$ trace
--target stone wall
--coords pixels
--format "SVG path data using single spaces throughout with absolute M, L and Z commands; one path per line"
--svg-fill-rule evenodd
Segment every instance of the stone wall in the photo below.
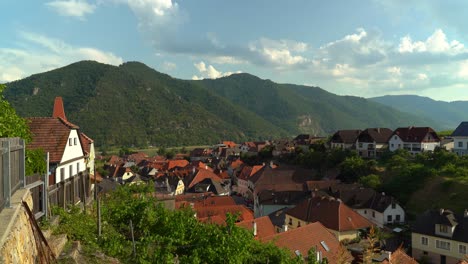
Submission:
M 31 194 L 28 189 L 21 189 L 16 191 L 11 200 L 12 208 L 4 208 L 0 213 L 0 263 L 36 263 L 38 252 L 32 226 L 25 208 L 22 203 L 22 200 L 26 201 L 31 209 L 32 211 L 33 202 Z

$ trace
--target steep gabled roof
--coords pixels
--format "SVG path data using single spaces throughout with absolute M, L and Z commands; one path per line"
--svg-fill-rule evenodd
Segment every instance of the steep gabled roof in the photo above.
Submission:
M 467 137 L 468 135 L 468 122 L 466 121 L 462 122 L 461 122 L 458 127 L 454 130 L 451 136 L 460 137 Z
M 381 263 L 384 264 L 418 264 L 418 262 L 413 258 L 406 254 L 406 253 L 400 246 L 395 252 L 391 253 L 390 258 L 391 259 L 386 259 Z
M 183 159 L 181 160 L 169 160 L 167 163 L 167 170 L 169 170 L 173 169 L 177 167 L 182 168 L 188 165 L 190 163 L 187 160 Z
M 80 132 L 79 137 L 80 135 L 80 139 L 82 143 L 83 152 L 84 151 L 87 156 L 88 154 L 89 156 L 90 152 L 91 145 L 94 141 L 86 135 L 84 133 Z
M 393 135 L 397 135 L 405 142 L 440 142 L 440 139 L 437 134 L 432 128 L 428 127 L 415 127 L 412 126 L 408 127 L 402 127 L 398 128 L 393 132 L 392 137 Z
M 355 143 L 357 138 L 361 132 L 361 130 L 338 130 L 332 137 L 330 142 L 337 143 L 353 144 Z
M 359 142 L 375 142 L 379 144 L 388 143 L 389 138 L 392 136 L 393 132 L 391 129 L 387 128 L 367 128 L 359 134 L 358 139 Z
M 340 244 L 336 237 L 319 222 L 315 222 L 307 225 L 270 236 L 266 237 L 261 241 L 266 242 L 272 242 L 279 247 L 286 248 L 290 251 L 292 256 L 296 256 L 295 253 L 297 249 L 302 256 L 306 257 L 310 248 L 315 248 L 322 253 L 322 257 L 327 259 L 329 263 L 337 263 L 336 255 L 340 249 Z
M 241 227 L 253 232 L 254 230 L 254 223 L 255 223 L 257 231 L 256 237 L 254 238 L 258 239 L 261 239 L 276 234 L 276 232 L 275 228 L 270 219 L 268 216 L 262 216 L 264 217 L 257 218 L 253 220 L 248 220 L 241 222 L 235 224 L 240 227 Z
M 195 175 L 193 179 L 190 182 L 187 188 L 189 189 L 193 187 L 196 184 L 208 178 L 214 180 L 212 181 L 221 182 L 222 180 L 222 179 L 214 173 L 211 171 L 206 169 L 198 168 L 198 170 Z
M 313 222 L 319 221 L 324 224 L 327 228 L 338 231 L 347 231 L 367 228 L 373 225 L 373 224 L 340 201 L 333 198 L 319 197 L 314 197 L 304 201 L 288 211 L 286 214 L 310 223 Z
M 27 118 L 29 127 L 33 137 L 32 142 L 27 145 L 28 149 L 35 149 L 42 148 L 45 152 L 49 152 L 49 156 L 50 162 L 57 163 L 61 161 L 71 130 L 75 130 L 80 128 L 61 118 L 45 117 L 33 117 L 31 118 Z

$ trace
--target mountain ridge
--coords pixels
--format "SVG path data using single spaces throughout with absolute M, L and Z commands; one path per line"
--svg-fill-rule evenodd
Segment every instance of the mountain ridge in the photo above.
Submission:
M 153 69 L 141 62 L 126 62 L 118 66 L 109 65 L 91 61 L 80 61 L 55 70 L 33 75 L 24 79 L 8 83 L 4 95 L 21 116 L 51 116 L 53 101 L 56 96 L 63 96 L 67 116 L 70 121 L 77 124 L 100 145 L 121 145 L 133 146 L 158 145 L 171 146 L 209 144 L 229 139 L 235 141 L 260 140 L 292 136 L 302 133 L 318 135 L 327 135 L 338 129 L 376 127 L 386 127 L 395 128 L 399 126 L 433 124 L 432 120 L 404 113 L 384 105 L 360 97 L 346 96 L 339 96 L 317 87 L 289 84 L 280 84 L 246 73 L 235 74 L 217 79 L 191 80 L 177 79 Z

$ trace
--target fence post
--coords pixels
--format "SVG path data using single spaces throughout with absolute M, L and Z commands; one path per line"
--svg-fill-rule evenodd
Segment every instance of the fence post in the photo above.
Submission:
M 11 200 L 11 183 L 10 152 L 10 144 L 9 140 L 7 140 L 2 142 L 2 145 L 5 150 L 6 148 L 6 153 L 3 154 L 3 178 L 4 184 L 3 189 L 4 187 L 5 204 L 5 208 L 10 208 L 11 206 L 10 202 Z
M 49 196 L 48 192 L 49 182 L 49 152 L 47 152 L 46 155 L 46 171 L 44 180 L 43 191 L 43 209 L 45 214 L 45 218 L 47 221 L 48 217 L 48 202 Z
M 24 189 L 27 184 L 26 182 L 25 167 L 25 157 L 26 147 L 24 139 L 20 139 L 19 143 L 21 147 L 20 151 L 20 155 L 19 162 L 20 162 L 19 166 L 20 180 L 24 181 L 23 182 L 23 187 Z

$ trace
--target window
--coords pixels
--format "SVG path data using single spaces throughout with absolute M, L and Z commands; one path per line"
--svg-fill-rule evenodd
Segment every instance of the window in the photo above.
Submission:
M 363 147 L 363 143 L 360 142 L 358 145 L 360 149 L 361 148 Z
M 397 136 L 394 136 L 394 140 L 397 140 Z
M 466 245 L 461 245 L 460 243 L 459 248 L 459 253 L 462 254 L 467 254 L 467 249 Z
M 392 215 L 388 215 L 387 218 L 387 222 L 392 222 Z
M 80 171 L 80 165 L 78 162 L 76 166 L 77 168 L 77 175 Z
M 69 165 L 69 177 L 72 177 L 73 173 L 73 165 Z
M 398 213 L 396 216 L 396 221 L 399 222 L 401 221 L 400 215 Z
M 301 223 L 302 222 L 298 221 L 297 227 L 301 227 Z
M 69 138 L 69 146 L 72 146 L 72 138 Z
M 392 202 L 391 207 L 392 209 L 396 209 L 396 203 Z
M 292 218 L 289 218 L 289 225 L 292 225 Z
M 372 217 L 375 218 L 375 212 L 373 210 L 372 215 Z
M 450 242 L 438 240 L 436 240 L 436 248 L 444 249 L 446 250 L 450 250 Z
M 448 233 L 448 226 L 444 225 L 439 225 L 439 232 L 444 233 Z
M 394 146 L 393 142 L 391 145 L 392 149 Z
M 367 214 L 367 210 L 364 210 L 364 214 L 368 215 Z
M 463 142 L 461 141 L 459 142 L 458 143 L 458 147 L 461 148 L 463 147 Z
M 74 145 L 77 145 L 77 138 L 74 138 Z
M 424 245 L 428 245 L 428 238 L 426 237 L 421 237 L 421 244 Z

